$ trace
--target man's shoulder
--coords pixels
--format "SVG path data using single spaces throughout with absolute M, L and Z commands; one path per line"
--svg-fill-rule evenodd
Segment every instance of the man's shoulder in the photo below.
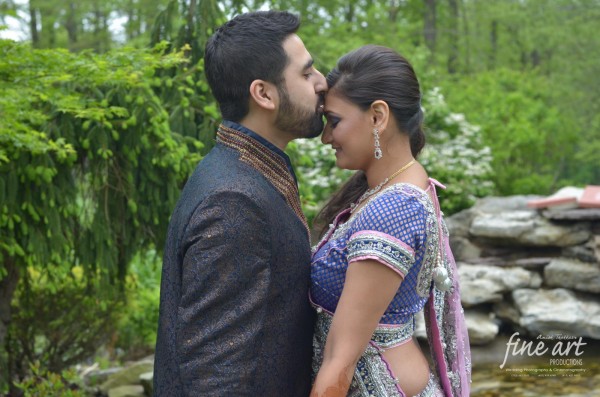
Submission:
M 221 196 L 225 195 L 246 196 L 254 200 L 268 202 L 273 200 L 272 195 L 277 193 L 274 188 L 260 172 L 248 164 L 240 160 L 238 152 L 218 144 L 205 156 L 187 182 L 182 195 L 194 197 L 201 201 L 212 196 Z

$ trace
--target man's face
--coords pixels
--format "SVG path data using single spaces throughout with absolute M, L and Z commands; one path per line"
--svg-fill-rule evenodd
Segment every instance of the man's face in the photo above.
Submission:
M 290 133 L 297 138 L 310 138 L 318 136 L 322 131 L 324 126 L 323 115 L 323 96 L 327 87 L 326 81 L 323 75 L 314 68 L 312 58 L 306 49 L 302 41 L 297 35 L 292 34 L 283 43 L 283 47 L 287 55 L 289 62 L 283 73 L 284 81 L 278 88 L 280 102 L 277 116 L 275 122 L 276 127 L 282 131 Z

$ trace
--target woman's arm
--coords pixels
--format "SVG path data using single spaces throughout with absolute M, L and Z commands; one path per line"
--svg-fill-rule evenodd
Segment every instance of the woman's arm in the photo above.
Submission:
M 370 259 L 351 262 L 348 267 L 343 291 L 336 309 L 325 346 L 322 364 L 318 373 L 310 397 L 341 397 L 346 395 L 350 385 L 356 365 L 386 309 L 394 297 L 403 279 L 400 274 L 379 262 Z

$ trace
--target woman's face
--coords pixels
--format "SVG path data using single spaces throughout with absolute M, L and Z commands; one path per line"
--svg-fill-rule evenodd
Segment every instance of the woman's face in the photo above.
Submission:
M 365 170 L 374 158 L 373 122 L 368 111 L 364 111 L 341 95 L 334 88 L 327 93 L 325 101 L 325 114 L 327 122 L 321 139 L 324 144 L 330 144 L 335 151 L 337 167 L 354 170 Z

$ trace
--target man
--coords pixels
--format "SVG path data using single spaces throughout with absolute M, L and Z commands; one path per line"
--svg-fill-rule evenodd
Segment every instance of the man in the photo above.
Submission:
M 308 227 L 300 205 L 296 180 L 289 159 L 282 150 L 294 138 L 318 136 L 323 129 L 322 104 L 327 81 L 314 67 L 312 59 L 296 32 L 299 26 L 299 19 L 291 13 L 268 11 L 240 15 L 219 28 L 207 43 L 205 57 L 206 75 L 224 119 L 217 133 L 217 144 L 202 161 L 188 181 L 171 218 L 165 251 L 161 288 L 160 316 L 155 359 L 154 387 L 156 396 L 308 396 L 310 389 L 312 338 L 314 319 L 308 300 L 310 251 Z

